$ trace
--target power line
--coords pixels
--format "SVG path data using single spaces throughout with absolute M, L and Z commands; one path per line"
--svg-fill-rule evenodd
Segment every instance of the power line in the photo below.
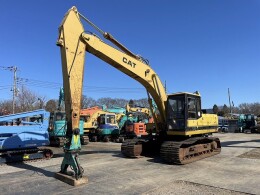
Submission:
M 16 97 L 18 92 L 17 87 L 17 82 L 16 78 L 17 80 L 16 74 L 17 70 L 18 70 L 16 66 L 11 66 L 7 67 L 3 66 L 0 66 L 1 69 L 8 70 L 13 72 L 13 88 L 10 90 L 13 91 L 13 101 L 12 99 L 13 103 L 12 101 L 13 107 L 13 114 L 15 110 L 15 97 Z M 1 90 L 5 89 L 7 88 L 1 88 Z
M 118 92 L 116 93 L 123 92 L 132 92 L 132 93 L 136 92 L 136 93 L 144 90 L 144 88 L 138 88 L 120 87 L 116 87 L 98 86 L 83 86 L 83 91 L 94 92 Z M 18 78 L 18 84 L 20 84 L 30 86 L 46 88 L 59 89 L 62 84 L 62 83 L 53 82 L 36 80 L 34 79 L 22 78 Z
M 0 90 L 3 90 L 10 89 L 10 87 L 0 87 Z
M 1 87 L 0 85 L 0 89 L 2 87 L 9 87 L 13 85 L 3 85 Z
M 112 93 L 116 94 L 123 93 L 129 93 L 133 94 L 136 93 L 140 93 L 144 92 L 144 88 L 138 87 L 140 88 L 122 87 L 114 87 L 102 86 L 98 86 L 86 85 L 88 86 L 83 86 L 83 93 Z M 34 87 L 52 89 L 59 90 L 62 85 L 62 83 L 46 81 L 37 80 L 28 78 L 17 77 L 16 80 L 16 84 L 18 85 L 22 85 L 30 87 Z M 4 90 L 8 88 L 7 87 L 8 85 L 4 86 L 0 86 L 0 90 Z M 16 89 L 17 93 L 18 91 L 16 87 Z
M 14 94 L 13 99 L 14 99 L 18 92 L 18 87 L 16 86 L 22 86 L 20 85 L 26 86 L 29 88 L 31 87 L 51 89 L 56 90 L 58 91 L 63 84 L 58 82 L 43 81 L 34 79 L 18 77 L 13 81 L 17 81 L 12 85 L 1 85 L 0 87 L 0 91 L 10 89 L 13 85 L 13 89 L 11 89 L 11 92 L 14 88 L 16 92 L 15 94 L 13 90 L 13 95 Z M 143 92 L 145 92 L 144 88 L 139 87 L 133 88 L 135 87 L 118 87 L 98 86 L 88 85 L 84 86 L 83 84 L 83 94 L 90 94 L 88 93 L 94 94 L 92 93 L 101 94 L 140 94 Z
M 6 70 L 12 71 L 13 67 L 14 66 L 5 67 L 7 66 L 0 66 L 1 69 Z

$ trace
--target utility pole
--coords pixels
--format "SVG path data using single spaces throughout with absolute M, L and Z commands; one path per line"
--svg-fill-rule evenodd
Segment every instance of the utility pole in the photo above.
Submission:
M 16 66 L 12 66 L 12 69 L 11 69 L 13 72 L 14 73 L 13 78 L 13 103 L 12 101 L 13 105 L 13 115 L 15 111 L 15 98 L 17 95 L 17 84 L 16 86 L 17 80 L 16 75 L 17 67 Z
M 232 107 L 230 97 L 230 91 L 228 87 L 228 95 L 229 99 L 230 111 L 231 117 L 232 115 Z
M 3 67 L 5 66 L 0 66 L 0 68 L 5 69 L 3 70 L 8 70 L 13 72 L 13 88 L 10 90 L 13 91 L 13 95 L 12 106 L 12 111 L 14 115 L 15 109 L 15 98 L 17 95 L 18 90 L 17 89 L 17 76 L 16 78 L 17 67 L 15 66 Z

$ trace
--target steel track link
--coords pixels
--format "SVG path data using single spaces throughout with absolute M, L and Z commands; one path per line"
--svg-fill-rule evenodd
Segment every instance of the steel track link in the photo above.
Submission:
M 45 148 L 37 148 L 33 149 L 28 149 L 12 151 L 8 151 L 0 154 L 0 165 L 7 163 L 20 162 L 28 162 L 32 161 L 49 159 L 53 157 L 53 152 L 51 149 Z
M 168 163 L 173 164 L 177 164 L 182 165 L 190 163 L 201 159 L 215 155 L 219 153 L 221 149 L 220 142 L 218 138 L 201 138 L 197 137 L 199 138 L 191 138 L 187 140 L 179 142 L 171 141 L 165 141 L 162 145 L 160 150 L 160 154 L 163 160 Z
M 82 141 L 81 139 L 82 143 L 80 144 L 85 145 L 89 144 L 89 137 L 87 136 L 83 136 Z
M 130 140 L 126 140 L 122 143 L 121 148 L 121 152 L 124 156 L 132 158 L 139 157 L 141 156 L 142 150 L 142 145 L 138 140 L 134 139 L 128 139 Z

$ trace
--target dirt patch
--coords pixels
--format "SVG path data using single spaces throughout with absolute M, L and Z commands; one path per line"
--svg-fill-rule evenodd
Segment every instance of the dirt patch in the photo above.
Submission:
M 253 149 L 248 152 L 242 154 L 237 157 L 241 158 L 245 158 L 256 159 L 260 159 L 260 148 L 257 148 Z

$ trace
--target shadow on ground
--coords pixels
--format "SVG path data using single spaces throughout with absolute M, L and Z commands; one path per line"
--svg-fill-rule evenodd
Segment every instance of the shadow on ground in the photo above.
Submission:
M 249 143 L 254 143 L 252 142 L 257 143 L 255 142 L 260 143 L 260 140 L 249 140 L 247 141 L 231 141 L 221 142 L 221 146 L 223 147 L 227 147 L 242 148 L 260 148 L 260 144 L 259 146 L 251 146 L 253 145 L 249 146 L 239 146 L 236 144 Z
M 33 172 L 32 176 L 34 174 L 43 175 L 49 177 L 54 177 L 55 172 L 54 174 L 53 172 L 43 169 L 44 168 L 39 168 L 22 162 L 20 163 L 8 163 L 8 165 L 13 167 L 20 168 L 32 171 Z
M 102 150 L 100 151 L 80 151 L 79 154 L 80 156 L 90 154 L 99 154 L 99 153 L 104 154 L 113 153 L 111 154 L 115 153 L 113 154 L 118 155 L 122 153 L 119 151 L 114 151 Z M 64 153 L 62 152 L 63 153 L 58 153 L 54 154 L 52 158 L 55 158 L 64 157 Z

